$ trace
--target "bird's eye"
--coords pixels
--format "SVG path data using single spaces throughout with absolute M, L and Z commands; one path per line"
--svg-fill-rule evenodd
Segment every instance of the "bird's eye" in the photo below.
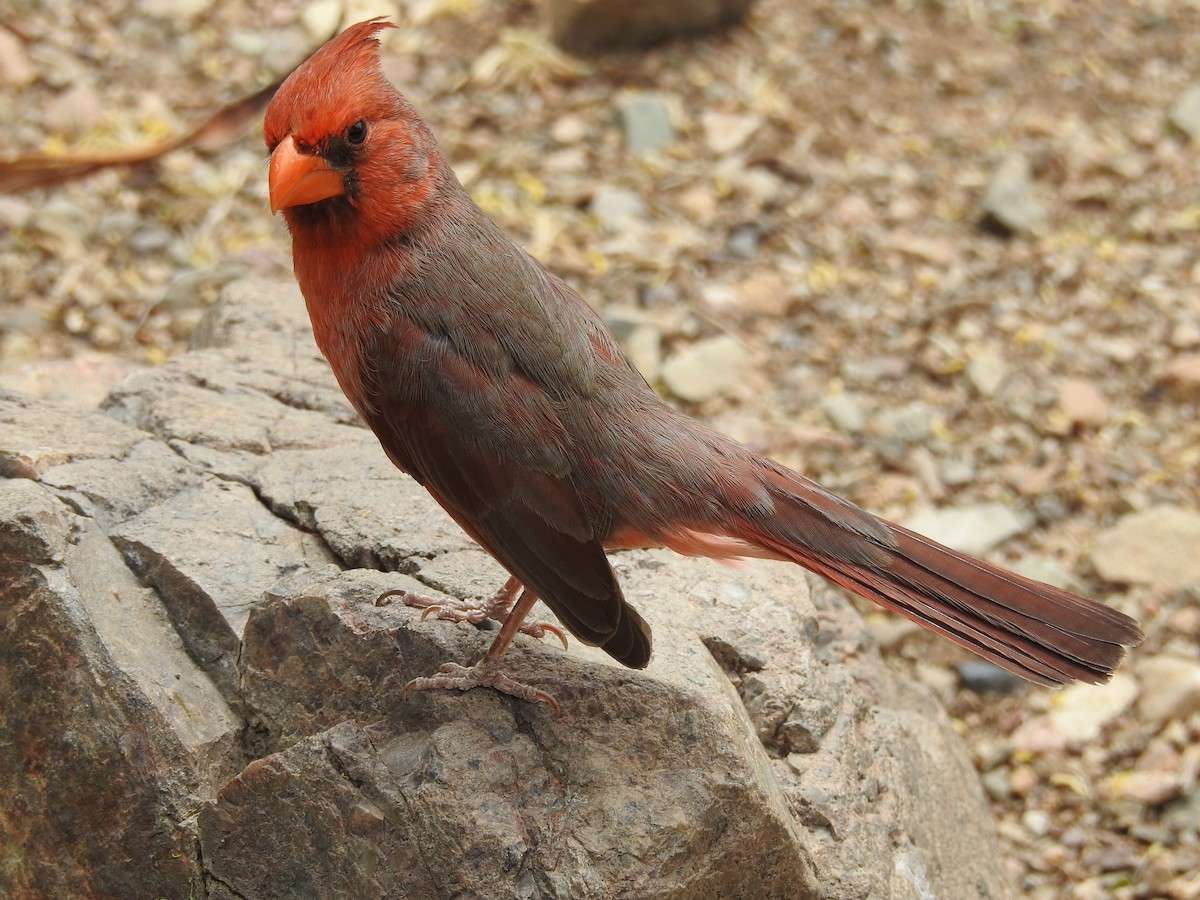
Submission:
M 349 126 L 346 132 L 346 138 L 349 143 L 355 145 L 362 144 L 366 137 L 367 133 L 367 125 L 365 121 L 360 119 Z

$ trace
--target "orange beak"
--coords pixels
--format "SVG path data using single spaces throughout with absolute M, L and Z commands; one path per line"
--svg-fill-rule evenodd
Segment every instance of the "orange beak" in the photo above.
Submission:
M 272 213 L 291 207 L 313 203 L 346 193 L 342 176 L 319 155 L 299 153 L 292 136 L 287 136 L 272 152 L 269 167 L 269 194 Z

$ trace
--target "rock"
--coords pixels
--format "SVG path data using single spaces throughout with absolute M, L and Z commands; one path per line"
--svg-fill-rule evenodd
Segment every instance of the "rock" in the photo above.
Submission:
M 717 156 L 723 156 L 733 152 L 742 146 L 753 134 L 761 124 L 761 118 L 756 116 L 725 113 L 718 111 L 705 111 L 700 118 L 701 126 L 709 149 Z
M 981 226 L 1005 238 L 1035 230 L 1046 220 L 1045 210 L 1035 197 L 1029 164 L 1026 158 L 1018 153 L 1011 153 L 1004 157 L 994 171 L 988 185 L 983 203 Z
M 619 111 L 626 147 L 631 153 L 640 154 L 663 149 L 675 141 L 675 133 L 670 121 L 666 105 L 661 95 L 651 92 L 638 92 L 627 95 L 620 103 Z
M 1200 513 L 1181 507 L 1162 505 L 1147 510 L 1126 515 L 1114 525 L 1099 534 L 1090 558 L 1100 576 L 1110 582 L 1152 585 L 1163 590 L 1175 590 L 1200 581 L 1200 555 L 1195 551 L 1200 545 Z
M 981 659 L 970 659 L 956 663 L 955 668 L 962 686 L 970 690 L 982 693 L 1015 693 L 1025 688 L 1028 682 L 989 661 Z
M 1169 116 L 1169 123 L 1193 140 L 1200 140 L 1200 84 L 1194 84 L 1187 88 L 1170 111 Z
M 1103 425 L 1111 417 L 1110 403 L 1093 382 L 1081 379 L 1065 379 L 1058 385 L 1057 396 L 1058 407 L 1071 422 L 1076 425 L 1095 426 Z
M 855 395 L 848 392 L 840 392 L 828 396 L 822 400 L 821 407 L 835 427 L 844 432 L 853 434 L 862 431 L 865 425 L 864 417 Z
M 640 196 L 630 190 L 620 188 L 602 187 L 596 190 L 589 205 L 589 211 L 606 231 L 617 233 L 625 231 L 644 222 L 646 211 L 645 205 Z
M 668 389 L 675 395 L 690 402 L 702 402 L 717 396 L 736 384 L 746 367 L 745 350 L 736 339 L 728 335 L 721 335 L 700 341 L 673 354 L 667 359 L 662 368 L 662 378 Z
M 927 508 L 904 520 L 904 526 L 961 552 L 977 556 L 1024 530 L 1027 524 L 1006 505 L 995 503 L 985 503 L 955 508 Z
M 1145 657 L 1137 665 L 1136 673 L 1143 687 L 1138 700 L 1138 715 L 1145 721 L 1156 723 L 1165 723 L 1172 720 L 1184 720 L 1200 711 L 1200 663 L 1191 658 L 1172 655 L 1158 655 Z
M 0 78 L 15 88 L 24 87 L 35 79 L 36 73 L 25 52 L 22 42 L 11 32 L 4 28 L 0 27 Z
M 187 355 L 127 378 L 95 413 L 0 393 L 0 734 L 0 790 L 20 804 L 21 816 L 0 816 L 0 845 L 21 848 L 20 865 L 0 868 L 0 894 L 72 897 L 82 885 L 104 896 L 291 896 L 367 896 L 608 897 L 1011 896 L 976 775 L 949 721 L 927 692 L 901 680 L 882 663 L 851 608 L 829 595 L 814 606 L 798 567 L 759 561 L 737 570 L 656 550 L 614 555 L 626 595 L 652 621 L 659 642 L 646 672 L 629 671 L 574 641 L 569 651 L 519 635 L 506 662 L 515 675 L 556 692 L 564 715 L 489 691 L 420 693 L 404 701 L 401 685 L 444 661 L 478 659 L 492 633 L 427 618 L 401 604 L 375 604 L 385 587 L 462 594 L 494 589 L 502 573 L 411 480 L 397 472 L 350 411 L 310 338 L 296 289 L 238 281 L 225 288 Z M 403 570 L 406 574 L 346 569 L 363 564 Z
M 1007 365 L 1001 355 L 992 351 L 983 351 L 971 357 L 966 366 L 965 374 L 973 389 L 983 397 L 993 397 L 1000 389 L 1008 375 Z
M 1180 795 L 1181 787 L 1177 773 L 1165 771 L 1130 771 L 1114 776 L 1109 787 L 1115 799 L 1130 799 L 1142 804 L 1152 806 L 1162 805 Z
M 1164 380 L 1184 390 L 1194 393 L 1200 390 L 1200 353 L 1179 354 L 1168 363 L 1163 372 Z
M 72 87 L 55 97 L 46 107 L 42 115 L 43 124 L 51 131 L 70 135 L 83 133 L 99 125 L 104 119 L 104 106 L 95 87 L 89 83 L 83 82 Z
M 1081 744 L 1095 740 L 1105 726 L 1122 714 L 1132 705 L 1138 694 L 1137 682 L 1129 675 L 1117 672 L 1107 684 L 1098 685 L 1082 684 L 1070 685 L 1053 695 L 1053 708 L 1047 715 L 1052 726 L 1070 743 Z
M 657 381 L 661 367 L 661 330 L 655 321 L 639 309 L 627 307 L 618 308 L 610 307 L 604 310 L 604 321 L 641 374 L 650 383 Z
M 898 408 L 882 410 L 876 417 L 884 440 L 909 446 L 922 443 L 930 437 L 938 410 L 929 404 L 917 401 Z
M 339 0 L 314 0 L 304 5 L 300 21 L 308 35 L 315 41 L 326 41 L 343 20 L 344 14 L 344 4 Z
M 609 48 L 646 46 L 681 35 L 696 33 L 730 25 L 740 20 L 753 4 L 754 0 L 694 0 L 688 3 L 674 3 L 669 0 L 549 0 L 544 6 L 544 15 L 548 20 L 553 39 L 563 48 L 572 52 L 587 52 Z
M 1012 568 L 1017 573 L 1041 582 L 1078 593 L 1082 592 L 1084 587 L 1077 576 L 1054 559 L 1038 556 L 1029 556 L 1016 561 Z

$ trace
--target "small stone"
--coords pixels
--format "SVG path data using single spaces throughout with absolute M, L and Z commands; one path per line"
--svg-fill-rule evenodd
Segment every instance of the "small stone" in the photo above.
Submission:
M 343 5 L 342 0 L 315 0 L 305 4 L 301 13 L 300 21 L 310 36 L 316 40 L 324 40 L 337 28 L 343 17 Z
M 1169 340 L 1172 347 L 1178 349 L 1189 349 L 1200 345 L 1200 324 L 1192 320 L 1185 320 L 1176 323 L 1172 330 Z
M 980 693 L 1015 693 L 1023 689 L 1028 684 L 1025 680 L 1014 674 L 987 660 L 979 659 L 970 659 L 957 663 L 955 667 L 962 687 Z
M 1143 686 L 1138 702 L 1139 717 L 1149 722 L 1164 723 L 1174 720 L 1184 720 L 1200 711 L 1200 662 L 1190 658 L 1173 655 L 1160 655 L 1145 657 L 1137 666 L 1136 673 Z
M 715 155 L 722 156 L 731 153 L 741 147 L 758 128 L 762 122 L 758 117 L 710 111 L 701 114 L 701 125 L 709 148 Z
M 726 244 L 727 249 L 731 255 L 739 259 L 750 259 L 756 255 L 763 232 L 760 226 L 754 223 L 744 223 L 735 226 L 731 229 Z
M 877 416 L 884 438 L 910 446 L 922 443 L 931 436 L 934 420 L 938 412 L 931 405 L 917 401 L 893 410 L 886 410 Z
M 1193 140 L 1200 140 L 1200 84 L 1195 84 L 1185 90 L 1170 112 L 1169 117 L 1170 123 Z
M 0 79 L 15 87 L 22 87 L 32 82 L 37 75 L 25 52 L 23 44 L 16 36 L 6 29 L 0 27 Z
M 966 376 L 974 390 L 984 397 L 993 397 L 1000 389 L 1007 377 L 1008 373 L 1007 364 L 999 354 L 992 351 L 982 351 L 970 359 L 966 367 Z
M 605 230 L 612 232 L 626 231 L 632 226 L 643 223 L 646 212 L 646 207 L 640 196 L 633 191 L 623 188 L 601 187 L 594 193 L 588 210 Z
M 1010 537 L 1019 533 L 1026 528 L 1024 521 L 1007 506 L 997 503 L 986 503 L 953 508 L 927 508 L 908 518 L 904 523 L 906 527 L 961 552 L 978 556 Z
M 1117 672 L 1106 685 L 1076 684 L 1067 687 L 1052 697 L 1053 707 L 1047 716 L 1051 724 L 1068 742 L 1082 744 L 1095 740 L 1100 734 L 1103 727 L 1124 713 L 1132 705 L 1138 694 L 1138 683 L 1129 675 Z
M 85 215 L 78 205 L 64 193 L 53 193 L 37 210 L 31 224 L 36 230 L 66 242 L 82 244 L 90 236 L 93 224 L 89 216 Z
M 1192 390 L 1200 388 L 1200 353 L 1178 355 L 1163 370 L 1163 379 L 1181 388 Z
M 674 395 L 691 402 L 702 402 L 719 395 L 737 383 L 746 366 L 746 354 L 739 342 L 730 335 L 719 335 L 699 342 L 672 355 L 662 366 L 662 378 L 667 387 Z
M 1017 153 L 1011 153 L 1002 160 L 993 173 L 984 198 L 982 224 L 985 229 L 1006 237 L 1035 230 L 1046 220 L 1045 210 L 1035 197 L 1029 164 L 1025 157 Z
M 614 307 L 604 310 L 604 320 L 629 358 L 645 379 L 652 384 L 658 379 L 661 368 L 661 332 L 657 324 L 640 310 L 628 307 Z
M 1149 806 L 1159 806 L 1180 795 L 1181 788 L 1177 773 L 1166 771 L 1132 771 L 1117 775 L 1112 780 L 1112 790 L 1117 797 L 1130 799 Z
M 751 275 L 733 287 L 734 293 L 740 307 L 758 314 L 770 316 L 780 316 L 786 313 L 794 297 L 788 282 L 779 275 L 771 272 L 758 272 Z
M 827 397 L 821 403 L 822 409 L 834 425 L 841 431 L 851 434 L 861 432 L 865 424 L 864 417 L 854 394 L 847 392 L 841 392 Z
M 985 790 L 991 799 L 997 802 L 1004 802 L 1011 798 L 1012 790 L 1009 781 L 1009 772 L 1003 768 L 996 768 L 982 774 L 980 780 Z
M 1066 379 L 1059 384 L 1057 395 L 1058 406 L 1073 424 L 1097 426 L 1104 424 L 1111 416 L 1110 404 L 1094 383 L 1081 379 Z
M 620 103 L 619 112 L 627 149 L 632 153 L 640 154 L 663 149 L 675 141 L 675 133 L 670 121 L 665 102 L 659 94 L 651 92 L 630 94 Z
M 1036 837 L 1042 837 L 1047 833 L 1050 822 L 1050 816 L 1045 810 L 1037 809 L 1029 809 L 1022 814 L 1021 821 L 1023 826 L 1028 832 Z
M 84 81 L 72 87 L 57 96 L 47 104 L 42 116 L 43 123 L 49 131 L 66 134 L 78 134 L 96 127 L 104 120 L 104 106 L 94 86 Z
M 1011 737 L 1013 749 L 1030 753 L 1052 753 L 1064 750 L 1067 742 L 1065 736 L 1052 724 L 1047 716 L 1037 716 L 1025 722 L 1014 731 Z M 1014 792 L 1022 795 L 1016 784 L 1012 784 Z
M 1147 510 L 1126 515 L 1113 526 L 1100 534 L 1091 553 L 1091 560 L 1100 576 L 1109 582 L 1152 585 L 1165 590 L 1176 590 L 1200 581 L 1200 512 L 1176 506 L 1160 505 Z
M 1030 556 L 1018 560 L 1012 567 L 1015 572 L 1040 582 L 1064 589 L 1079 592 L 1082 586 L 1078 578 L 1054 559 L 1038 556 Z
M 228 36 L 227 42 L 230 47 L 242 55 L 253 58 L 261 57 L 267 49 L 269 42 L 265 34 L 257 30 L 239 29 L 233 29 Z

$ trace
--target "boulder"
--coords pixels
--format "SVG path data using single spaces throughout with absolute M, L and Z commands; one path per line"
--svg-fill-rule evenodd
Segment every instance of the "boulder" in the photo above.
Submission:
M 10 801 L 0 812 L 0 896 L 742 898 L 1011 897 L 978 779 L 946 716 L 927 691 L 891 673 L 845 599 L 789 565 L 759 561 L 735 568 L 651 550 L 613 555 L 627 595 L 655 629 L 655 657 L 646 671 L 625 670 L 596 649 L 517 636 L 506 662 L 514 676 L 555 694 L 563 714 L 486 690 L 401 694 L 404 683 L 448 660 L 473 662 L 491 641 L 488 628 L 439 621 L 400 604 L 375 602 L 389 588 L 484 596 L 505 576 L 412 481 L 394 469 L 343 399 L 313 344 L 296 289 L 257 281 L 232 284 L 196 335 L 193 352 L 124 380 L 94 413 L 0 391 L 0 732 L 0 783 Z
M 682 3 L 671 0 L 544 0 L 543 15 L 548 22 L 553 39 L 566 50 L 579 53 L 615 48 L 642 47 L 683 35 L 698 33 L 733 24 L 742 20 L 755 0 L 692 0 Z

